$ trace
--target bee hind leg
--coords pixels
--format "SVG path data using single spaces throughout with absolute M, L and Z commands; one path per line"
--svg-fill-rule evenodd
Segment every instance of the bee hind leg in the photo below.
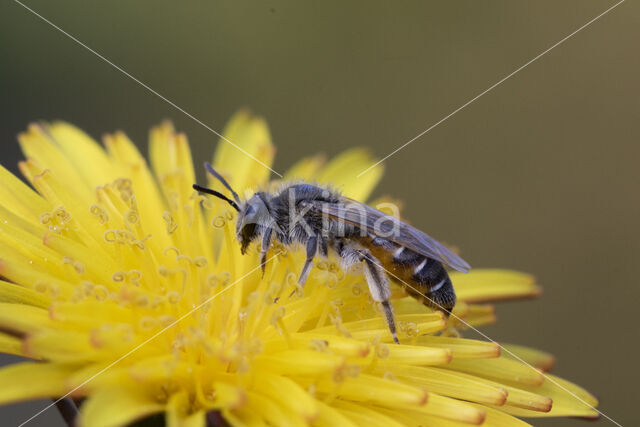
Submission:
M 383 309 L 388 326 L 395 343 L 399 344 L 392 306 L 389 300 L 391 292 L 388 278 L 382 266 L 381 262 L 367 251 L 360 251 L 360 259 L 365 262 L 364 272 L 368 285 L 371 296 L 376 302 L 380 302 Z

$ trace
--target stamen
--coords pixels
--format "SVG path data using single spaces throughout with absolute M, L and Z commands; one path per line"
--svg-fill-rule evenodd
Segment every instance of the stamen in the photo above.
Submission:
M 166 211 L 161 215 L 163 219 L 166 223 L 166 229 L 169 234 L 171 234 L 176 230 L 178 226 L 170 212 Z
M 166 299 L 170 304 L 174 304 L 174 305 L 180 302 L 181 298 L 181 296 L 178 292 L 174 291 L 172 291 L 168 293 L 167 292 Z
M 227 219 L 222 215 L 217 215 L 212 219 L 211 223 L 214 228 L 220 229 L 224 227 L 227 223 Z
M 84 264 L 78 261 L 76 261 L 72 258 L 68 256 L 64 256 L 62 260 L 62 264 L 65 265 L 71 265 L 78 274 L 84 274 L 85 270 Z
M 389 356 L 390 352 L 389 347 L 385 344 L 381 342 L 377 342 L 374 349 L 374 353 L 377 358 L 381 359 L 385 359 Z
M 135 299 L 135 305 L 139 307 L 147 307 L 149 304 L 149 298 L 145 295 L 138 295 Z
M 139 215 L 137 211 L 138 210 L 131 209 L 126 212 L 125 213 L 123 217 L 126 225 L 134 225 L 138 224 L 139 220 Z
M 94 297 L 97 301 L 104 301 L 109 297 L 109 293 L 107 288 L 105 286 L 101 285 L 95 285 L 93 288 L 92 293 Z
M 125 203 L 129 204 L 133 196 L 133 192 L 132 183 L 130 179 L 126 178 L 119 178 L 114 183 L 116 188 L 120 193 L 121 198 Z
M 162 315 L 157 318 L 157 319 L 161 327 L 165 328 L 168 327 L 175 322 L 176 319 L 172 316 L 168 315 Z
M 193 262 L 195 266 L 199 268 L 203 268 L 207 266 L 208 262 L 206 258 L 202 256 L 198 256 L 198 257 L 193 258 Z
M 363 294 L 363 291 L 361 283 L 357 283 L 352 286 L 352 294 L 357 297 Z
M 139 325 L 142 330 L 144 330 L 148 331 L 152 329 L 156 326 L 156 319 L 150 316 L 143 316 L 139 321 Z
M 398 381 L 394 374 L 392 372 L 388 371 L 386 371 L 383 376 L 383 378 L 384 378 L 391 381 Z
M 315 351 L 320 352 L 328 352 L 328 341 L 320 339 L 313 339 L 309 341 L 309 348 Z
M 109 220 L 109 216 L 107 212 L 104 208 L 97 204 L 94 204 L 90 206 L 90 213 L 98 218 L 99 222 L 103 225 L 107 224 Z

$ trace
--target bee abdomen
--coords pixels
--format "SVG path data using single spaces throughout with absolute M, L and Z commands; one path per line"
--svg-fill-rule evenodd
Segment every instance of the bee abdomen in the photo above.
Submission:
M 438 261 L 427 257 L 396 243 L 381 237 L 374 237 L 367 241 L 367 245 L 385 264 L 386 269 L 392 274 L 392 278 L 398 280 L 409 294 L 429 307 L 449 313 L 455 305 L 456 299 L 455 292 L 451 281 L 443 265 Z
M 407 267 L 412 267 L 417 268 L 423 261 L 428 259 L 423 256 L 402 246 L 399 246 L 392 249 L 393 257 L 392 261 L 395 264 Z
M 448 312 L 455 306 L 456 298 L 452 283 L 448 274 L 441 263 L 435 260 L 422 256 L 421 259 L 414 267 L 411 279 L 423 291 L 420 299 L 427 306 Z

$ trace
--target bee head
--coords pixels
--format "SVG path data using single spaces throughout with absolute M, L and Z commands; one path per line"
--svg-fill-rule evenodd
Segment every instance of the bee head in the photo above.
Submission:
M 269 228 L 275 224 L 270 212 L 268 198 L 267 194 L 261 192 L 255 193 L 248 201 L 242 201 L 237 194 L 228 183 L 209 163 L 205 163 L 206 170 L 226 188 L 232 193 L 233 200 L 218 191 L 194 184 L 193 188 L 200 192 L 212 195 L 227 202 L 231 206 L 238 212 L 238 216 L 236 224 L 236 234 L 241 246 L 241 251 L 243 255 L 247 248 L 252 241 L 261 236 Z
M 256 193 L 248 200 L 243 205 L 239 212 L 236 227 L 237 238 L 241 245 L 241 251 L 244 255 L 249 244 L 257 238 L 260 237 L 272 221 L 272 218 L 267 203 L 266 195 L 263 193 Z

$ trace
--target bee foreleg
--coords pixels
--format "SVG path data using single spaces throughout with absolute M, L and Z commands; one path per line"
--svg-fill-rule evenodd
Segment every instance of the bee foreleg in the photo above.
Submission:
M 263 235 L 261 247 L 261 253 L 260 264 L 262 272 L 262 276 L 264 277 L 265 270 L 266 266 L 267 253 L 271 243 L 272 228 L 268 228 Z
M 391 294 L 389 280 L 381 264 L 381 262 L 367 251 L 360 251 L 360 259 L 365 262 L 364 272 L 372 298 L 377 302 L 381 302 L 389 329 L 395 343 L 399 344 L 393 313 L 393 309 L 389 301 Z
M 306 249 L 307 258 L 299 278 L 298 283 L 303 287 L 308 276 L 312 266 L 313 260 L 317 252 L 318 246 L 318 239 L 316 235 L 311 236 L 307 242 Z

